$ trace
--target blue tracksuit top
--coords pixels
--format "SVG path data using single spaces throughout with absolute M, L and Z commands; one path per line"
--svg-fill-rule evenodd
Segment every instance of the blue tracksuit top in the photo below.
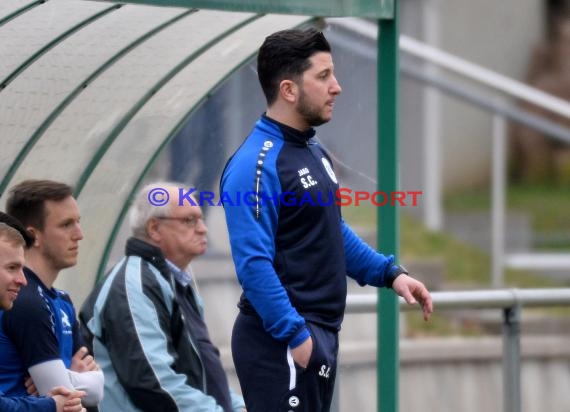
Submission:
M 44 362 L 58 359 L 62 360 L 66 368 L 70 368 L 73 355 L 82 344 L 74 307 L 68 294 L 55 288 L 47 288 L 32 270 L 26 267 L 24 273 L 28 283 L 26 287 L 22 288 L 10 311 L 0 311 L 0 389 L 6 396 L 25 396 L 27 393 L 24 381 L 30 367 Z
M 55 402 L 52 398 L 31 396 L 13 397 L 7 397 L 0 391 L 0 411 L 5 412 L 56 412 L 56 406 Z
M 239 281 L 244 291 L 238 305 L 243 313 L 256 313 L 261 317 L 265 329 L 276 339 L 287 342 L 292 349 L 310 336 L 304 321 L 309 321 L 333 330 L 339 330 L 344 314 L 347 290 L 347 275 L 355 279 L 360 285 L 389 286 L 393 278 L 391 274 L 396 268 L 393 256 L 387 257 L 375 251 L 360 239 L 342 219 L 340 206 L 336 204 L 335 194 L 339 187 L 330 158 L 317 141 L 313 129 L 302 132 L 279 123 L 263 115 L 250 134 L 226 164 L 221 181 L 221 199 L 224 205 L 234 263 Z

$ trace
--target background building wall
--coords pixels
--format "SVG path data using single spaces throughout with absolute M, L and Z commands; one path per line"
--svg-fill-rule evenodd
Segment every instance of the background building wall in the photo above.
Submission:
M 473 2 L 465 0 L 403 0 L 401 32 L 464 59 L 517 80 L 525 81 L 533 49 L 544 37 L 545 27 L 545 2 L 538 0 L 507 0 L 499 2 L 488 0 Z M 440 121 L 442 152 L 441 157 L 444 189 L 450 190 L 468 185 L 477 185 L 488 180 L 490 169 L 491 145 L 491 118 L 488 114 L 442 95 L 441 102 Z M 402 98 L 402 118 L 408 122 L 417 119 L 418 123 L 413 126 L 402 127 L 402 162 L 414 161 L 414 154 L 410 152 L 416 133 L 422 133 L 426 123 L 417 109 L 418 95 L 426 92 L 417 90 L 404 79 Z

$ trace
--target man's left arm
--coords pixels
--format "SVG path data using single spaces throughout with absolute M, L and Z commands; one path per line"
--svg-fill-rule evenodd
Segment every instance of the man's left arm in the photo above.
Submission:
M 45 309 L 44 303 L 40 296 L 28 290 L 17 299 L 12 310 L 5 313 L 3 320 L 6 334 L 19 351 L 23 366 L 29 373 L 40 395 L 46 395 L 51 388 L 58 386 L 63 386 L 70 389 L 74 389 L 73 385 L 60 350 L 60 343 L 52 327 L 51 313 Z M 103 390 L 103 379 L 102 375 L 91 381 L 96 384 L 94 388 L 84 387 L 88 389 L 87 404 L 91 399 L 95 404 L 99 400 Z M 74 319 L 75 313 L 71 311 L 66 313 L 69 319 Z
M 29 372 L 32 381 L 40 395 L 46 396 L 54 386 L 62 386 L 72 390 L 79 390 L 86 391 L 86 395 L 82 400 L 85 406 L 96 406 L 101 401 L 103 396 L 104 378 L 102 371 L 92 371 L 79 373 L 67 369 L 61 359 L 56 359 L 43 362 L 30 367 Z
M 367 285 L 392 288 L 396 293 L 404 298 L 408 304 L 420 303 L 426 321 L 433 311 L 433 304 L 429 292 L 421 282 L 408 275 L 407 271 L 401 266 L 395 264 L 393 255 L 386 256 L 374 250 L 359 237 L 354 232 L 345 222 L 341 219 L 341 229 L 344 243 L 347 274 L 358 282 L 361 286 Z

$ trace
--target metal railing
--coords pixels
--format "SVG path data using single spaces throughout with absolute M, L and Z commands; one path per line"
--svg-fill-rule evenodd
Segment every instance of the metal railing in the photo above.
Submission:
M 537 307 L 570 306 L 570 288 L 559 288 L 557 289 L 516 289 L 439 292 L 433 292 L 432 297 L 436 312 L 458 309 L 498 309 L 503 311 L 503 358 L 502 362 L 503 374 L 504 412 L 521 412 L 521 385 L 520 332 L 521 312 L 523 307 Z M 369 294 L 365 295 L 347 295 L 346 314 L 369 313 L 376 313 L 378 299 L 377 294 Z M 405 311 L 418 310 L 417 305 L 408 305 L 401 297 L 399 300 L 400 310 Z
M 493 117 L 492 208 L 492 286 L 496 288 L 503 285 L 503 272 L 505 267 L 558 269 L 570 267 L 570 255 L 529 253 L 506 255 L 505 250 L 506 169 L 507 144 L 506 139 L 506 120 L 514 121 L 561 141 L 570 142 L 570 130 L 547 119 L 519 109 L 508 100 L 520 99 L 570 120 L 570 102 L 566 101 L 403 35 L 400 38 L 400 50 L 414 57 L 420 58 L 428 64 L 427 69 L 419 69 L 417 64 L 400 63 L 402 74 L 418 80 L 433 88 L 489 111 Z M 503 356 L 504 412 L 517 412 L 521 411 L 520 350 L 520 315 L 522 307 L 570 306 L 570 289 L 495 290 L 452 292 L 437 292 L 432 294 L 437 311 L 456 309 L 499 309 L 503 311 Z M 442 220 L 441 173 L 431 169 L 439 162 L 429 160 L 439 155 L 440 147 L 439 136 L 427 133 L 431 138 L 425 164 L 426 186 L 424 192 L 426 207 L 424 218 L 427 227 L 433 230 L 440 230 Z M 342 18 L 327 21 L 376 42 L 378 30 L 374 23 L 358 19 Z M 347 313 L 376 313 L 377 295 L 350 295 L 347 300 Z M 443 78 L 440 68 L 459 75 L 505 95 L 505 99 L 483 95 L 469 87 Z M 400 309 L 405 310 L 413 308 L 407 305 L 400 298 Z
M 570 254 L 558 253 L 542 253 L 532 252 L 507 254 L 505 250 L 507 166 L 506 120 L 514 121 L 550 137 L 561 141 L 570 142 L 570 129 L 561 126 L 547 119 L 519 109 L 501 99 L 482 95 L 465 86 L 443 79 L 440 69 L 459 75 L 480 85 L 503 94 L 507 100 L 517 99 L 526 102 L 570 120 L 570 102 L 567 101 L 485 68 L 404 35 L 400 35 L 400 50 L 427 63 L 428 67 L 422 70 L 404 62 L 400 65 L 402 73 L 420 81 L 440 92 L 444 92 L 471 104 L 489 111 L 493 117 L 493 141 L 491 211 L 492 231 L 491 235 L 492 255 L 491 271 L 492 287 L 503 287 L 504 267 L 524 269 L 544 269 L 557 270 L 570 268 Z M 442 178 L 438 160 L 441 152 L 440 134 L 426 130 L 426 139 L 430 141 L 426 146 L 424 170 L 424 200 L 425 204 L 424 221 L 427 227 L 432 230 L 441 230 L 443 219 L 441 182 Z M 373 41 L 377 39 L 377 26 L 369 21 L 353 18 L 327 19 L 332 23 Z M 440 102 L 433 96 L 434 90 L 430 95 L 433 99 L 426 106 L 432 117 L 441 115 L 438 109 Z M 433 127 L 438 128 L 434 119 L 429 129 Z

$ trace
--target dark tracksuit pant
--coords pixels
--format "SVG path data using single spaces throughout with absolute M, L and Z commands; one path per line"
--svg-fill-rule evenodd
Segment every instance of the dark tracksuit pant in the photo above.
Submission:
M 313 349 L 308 366 L 304 369 L 294 363 L 287 343 L 275 340 L 264 330 L 261 320 L 257 315 L 240 313 L 235 322 L 232 337 L 232 352 L 237 374 L 248 412 L 328 412 L 332 401 L 336 373 L 338 349 L 338 333 L 310 323 L 307 324 L 313 340 Z

